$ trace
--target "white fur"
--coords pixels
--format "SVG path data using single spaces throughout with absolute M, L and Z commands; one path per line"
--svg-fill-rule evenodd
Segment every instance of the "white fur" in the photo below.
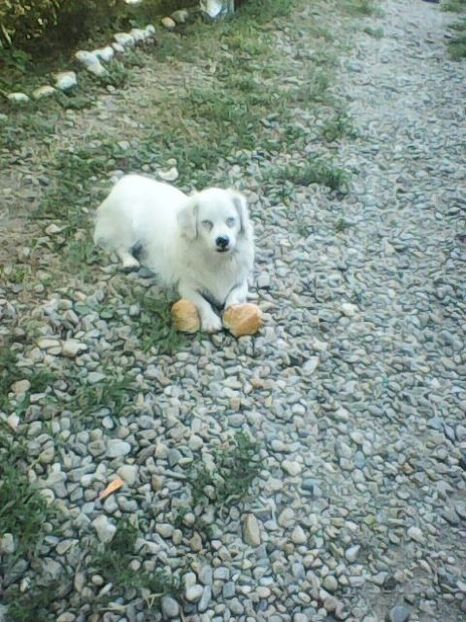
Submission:
M 164 286 L 176 286 L 181 297 L 191 300 L 199 311 L 203 331 L 214 332 L 222 328 L 221 320 L 205 297 L 226 307 L 246 301 L 248 289 L 247 279 L 252 269 L 254 256 L 253 233 L 244 197 L 236 191 L 210 188 L 189 196 L 168 184 L 159 182 L 137 175 L 128 175 L 120 179 L 97 210 L 94 242 L 118 254 L 125 268 L 139 267 L 139 262 L 130 252 L 135 245 L 142 245 L 144 255 L 143 264 L 156 273 Z M 221 246 L 225 246 L 225 252 L 220 252 Z

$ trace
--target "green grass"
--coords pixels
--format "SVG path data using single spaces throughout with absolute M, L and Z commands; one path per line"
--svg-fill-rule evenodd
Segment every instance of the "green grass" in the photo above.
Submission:
M 206 492 L 206 487 L 212 488 L 215 498 L 216 507 L 220 510 L 244 499 L 250 492 L 251 485 L 260 471 L 260 464 L 258 456 L 259 446 L 249 435 L 243 432 L 237 432 L 230 441 L 216 448 L 213 455 L 214 463 L 214 468 L 210 469 L 201 461 L 192 463 L 187 472 L 187 482 L 190 486 L 193 506 L 209 503 L 210 499 Z
M 448 50 L 450 57 L 454 60 L 460 60 L 466 57 L 466 20 L 462 20 L 462 21 L 450 27 L 455 31 L 455 34 L 448 44 Z
M 349 116 L 345 113 L 337 113 L 334 117 L 325 123 L 322 129 L 322 135 L 327 142 L 334 142 L 345 137 L 350 138 L 356 138 L 356 132 Z
M 376 8 L 373 0 L 345 0 L 344 7 L 349 14 L 352 15 L 368 16 L 372 15 L 376 12 Z
M 129 403 L 136 390 L 131 384 L 133 379 L 130 377 L 118 377 L 115 371 L 107 371 L 107 376 L 106 380 L 92 385 L 85 384 L 81 382 L 75 387 L 71 386 L 69 390 L 73 392 L 73 402 L 76 413 L 77 420 L 82 418 L 87 419 L 100 409 L 105 407 L 109 409 L 113 417 L 118 418 Z
M 153 573 L 142 570 L 133 570 L 130 565 L 131 560 L 137 560 L 138 556 L 135 550 L 136 541 L 139 535 L 139 530 L 128 520 L 123 518 L 118 521 L 116 533 L 109 544 L 96 544 L 96 551 L 92 554 L 89 566 L 96 572 L 102 575 L 107 583 L 112 583 L 112 589 L 108 596 L 109 601 L 113 597 L 120 596 L 129 590 L 134 589 L 143 595 L 149 610 L 158 609 L 162 596 L 169 594 L 176 597 L 180 595 L 180 584 L 177 578 L 163 568 L 156 569 Z
M 317 184 L 326 186 L 331 190 L 338 191 L 344 193 L 348 191 L 349 175 L 346 171 L 337 167 L 323 159 L 317 157 L 300 164 L 290 164 L 273 170 L 267 174 L 266 181 L 272 181 L 276 184 L 286 182 L 301 186 L 308 186 L 311 184 Z
M 0 409 L 8 412 L 12 411 L 8 394 L 11 390 L 12 384 L 18 380 L 27 379 L 31 385 L 29 393 L 42 393 L 57 380 L 57 376 L 55 372 L 47 369 L 38 367 L 32 368 L 20 368 L 17 364 L 17 356 L 16 352 L 13 348 L 13 340 L 0 337 Z M 28 336 L 32 338 L 32 331 Z M 24 408 L 24 404 L 20 406 L 20 408 Z
M 338 233 L 345 233 L 348 229 L 352 227 L 353 225 L 344 219 L 340 218 L 336 221 L 335 226 L 335 231 Z
M 27 472 L 29 464 L 28 455 L 25 443 L 19 438 L 4 424 L 0 424 L 0 537 L 7 533 L 12 533 L 16 547 L 13 559 L 23 556 L 31 556 L 36 552 L 45 533 L 44 523 L 54 515 L 53 509 L 49 506 L 37 487 L 29 482 Z
M 462 12 L 466 10 L 466 0 L 447 0 L 446 2 L 442 0 L 441 6 L 441 10 L 449 12 Z
M 382 27 L 375 28 L 368 26 L 364 28 L 364 32 L 369 35 L 375 38 L 376 39 L 380 39 L 384 37 L 384 31 Z
M 34 579 L 28 590 L 23 593 L 17 588 L 9 592 L 7 597 L 8 609 L 7 622 L 52 622 L 56 620 L 56 616 L 52 609 L 53 602 L 57 599 L 62 586 L 61 582 L 55 581 L 51 582 L 46 585 L 38 585 Z
M 139 305 L 141 312 L 134 320 L 134 331 L 142 347 L 143 351 L 147 352 L 153 349 L 159 354 L 172 354 L 186 346 L 188 342 L 188 337 L 176 330 L 173 324 L 171 316 L 171 306 L 174 301 L 170 301 L 166 294 L 158 293 L 156 297 L 144 291 L 142 292 L 133 292 L 132 302 Z

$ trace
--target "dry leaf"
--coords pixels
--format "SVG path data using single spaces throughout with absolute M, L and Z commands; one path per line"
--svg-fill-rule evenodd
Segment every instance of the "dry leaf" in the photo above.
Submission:
M 103 500 L 104 499 L 121 488 L 124 484 L 123 480 L 119 478 L 117 478 L 110 483 L 100 494 L 98 498 L 99 500 Z

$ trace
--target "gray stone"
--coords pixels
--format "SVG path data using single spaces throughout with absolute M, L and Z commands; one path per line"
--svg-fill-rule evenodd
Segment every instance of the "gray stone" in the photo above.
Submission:
M 123 481 L 124 480 L 127 485 L 131 487 L 135 484 L 138 476 L 138 470 L 139 470 L 137 465 L 123 465 L 118 468 L 117 472 Z
M 161 607 L 164 618 L 170 618 L 168 619 L 179 617 L 180 609 L 179 605 L 175 599 L 168 595 L 164 595 L 161 600 Z
M 386 622 L 408 622 L 410 618 L 410 610 L 402 605 L 397 605 L 390 610 L 386 617 Z
M 322 581 L 322 585 L 324 589 L 331 593 L 335 592 L 338 588 L 338 583 L 336 579 L 333 575 L 326 575 L 323 579 Z
M 7 95 L 7 99 L 11 102 L 17 104 L 24 104 L 29 102 L 30 100 L 29 96 L 24 93 L 20 92 L 12 92 Z
M 348 562 L 353 563 L 355 562 L 359 554 L 361 547 L 360 545 L 353 545 L 345 551 L 345 558 L 346 558 Z
M 188 602 L 197 602 L 202 598 L 204 589 L 202 585 L 196 584 L 194 584 L 186 589 L 185 593 L 185 597 Z
M 261 543 L 261 538 L 259 522 L 253 514 L 247 514 L 244 521 L 243 533 L 244 541 L 251 546 L 258 547 Z
M 289 527 L 294 524 L 295 515 L 294 511 L 290 508 L 285 508 L 280 514 L 277 521 L 279 526 L 284 527 Z
M 131 452 L 131 445 L 126 441 L 118 439 L 110 439 L 107 444 L 107 456 L 110 458 L 119 458 L 123 457 L 127 455 Z
M 110 542 L 113 538 L 116 532 L 116 526 L 109 520 L 107 516 L 103 515 L 99 515 L 99 516 L 91 522 L 96 531 L 98 537 L 101 542 L 106 543 Z
M 16 548 L 14 538 L 11 533 L 4 533 L 0 539 L 0 555 L 10 555 L 14 553 Z
M 56 79 L 55 87 L 62 91 L 67 91 L 73 89 L 77 84 L 77 78 L 75 72 L 71 71 L 65 71 L 59 73 L 55 75 L 55 81 Z

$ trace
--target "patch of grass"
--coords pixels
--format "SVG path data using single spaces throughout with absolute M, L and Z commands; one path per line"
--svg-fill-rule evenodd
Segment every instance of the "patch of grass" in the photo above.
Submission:
M 375 28 L 368 26 L 364 28 L 364 32 L 369 35 L 376 39 L 380 39 L 384 37 L 384 32 L 383 28 L 379 27 L 380 28 Z
M 187 475 L 187 481 L 190 486 L 193 506 L 210 502 L 209 495 L 205 493 L 207 486 L 211 488 L 215 497 L 215 501 L 219 508 L 228 507 L 237 502 L 242 500 L 249 494 L 252 483 L 260 471 L 260 463 L 258 457 L 259 444 L 244 432 L 237 432 L 230 441 L 214 449 L 214 468 L 210 469 L 203 461 L 191 463 Z
M 152 296 L 145 292 L 136 296 L 134 300 L 140 305 L 141 311 L 140 315 L 134 320 L 134 329 L 136 334 L 142 345 L 142 349 L 146 352 L 153 348 L 160 354 L 171 354 L 177 351 L 186 345 L 188 338 L 183 334 L 177 331 L 173 324 L 171 316 L 171 304 L 166 295 Z
M 8 405 L 8 399 L 7 395 L 10 390 L 11 385 L 21 377 L 16 365 L 16 353 L 11 349 L 12 341 L 5 338 L 0 337 L 0 410 L 6 410 Z
M 254 0 L 254 2 L 246 2 L 240 9 L 237 14 L 239 18 L 243 19 L 252 20 L 256 23 L 260 24 L 268 22 L 273 19 L 286 17 L 288 15 L 293 11 L 296 5 L 296 2 L 292 0 L 276 0 L 272 1 L 268 0 Z
M 322 129 L 322 136 L 329 142 L 333 142 L 345 137 L 353 138 L 357 135 L 350 118 L 344 113 L 338 113 L 334 118 L 325 123 L 324 127 Z
M 296 185 L 307 186 L 311 184 L 316 184 L 323 185 L 332 190 L 336 190 L 343 193 L 348 192 L 349 177 L 349 173 L 342 169 L 336 167 L 322 158 L 314 158 L 302 164 L 290 164 L 272 171 L 268 176 L 268 182 L 272 179 L 276 182 L 290 182 Z
M 29 556 L 35 553 L 45 534 L 44 524 L 54 513 L 36 486 L 30 483 L 27 474 L 28 461 L 27 451 L 23 443 L 3 424 L 0 429 L 0 537 L 7 533 L 12 533 L 16 549 L 12 556 L 13 560 L 25 555 Z
M 104 86 L 108 86 L 108 85 L 121 90 L 127 85 L 130 75 L 129 70 L 123 62 L 116 60 L 114 60 L 106 66 L 106 73 L 98 78 L 98 83 Z
M 180 587 L 179 581 L 164 569 L 157 569 L 151 573 L 142 570 L 136 571 L 131 568 L 130 563 L 133 559 L 138 559 L 135 549 L 136 541 L 139 535 L 138 529 L 128 519 L 120 519 L 117 525 L 117 530 L 111 542 L 105 545 L 99 544 L 96 551 L 92 556 L 90 566 L 105 578 L 106 582 L 111 583 L 113 588 L 108 596 L 120 595 L 122 591 L 135 589 L 142 593 L 149 609 L 156 609 L 164 595 L 169 594 L 175 596 L 179 595 Z
M 304 103 L 316 102 L 321 103 L 327 101 L 327 92 L 330 85 L 330 79 L 328 73 L 322 70 L 318 69 L 309 75 L 302 85 L 290 93 L 290 99 L 295 102 Z
M 52 606 L 55 600 L 59 599 L 59 594 L 62 587 L 58 581 L 54 581 L 45 585 L 37 585 L 35 581 L 24 594 L 17 588 L 7 593 L 8 611 L 7 622 L 51 622 L 56 619 L 56 613 L 52 611 Z
M 72 240 L 69 241 L 64 250 L 64 263 L 69 270 L 74 275 L 78 275 L 83 282 L 88 282 L 92 280 L 94 275 L 91 266 L 95 265 L 98 261 L 98 251 L 94 245 L 92 240 L 88 238 L 88 232 L 79 231 Z
M 73 402 L 83 417 L 91 415 L 98 410 L 104 407 L 108 408 L 114 417 L 118 417 L 129 403 L 131 396 L 136 390 L 131 384 L 133 378 L 127 378 L 115 377 L 115 373 L 107 371 L 108 379 L 92 385 L 80 384 L 75 391 Z
M 447 0 L 446 2 L 442 2 L 440 7 L 442 11 L 451 12 L 462 12 L 466 10 L 466 0 Z
M 353 226 L 352 223 L 350 223 L 344 219 L 340 218 L 336 221 L 335 226 L 335 231 L 338 233 L 343 233 Z
M 373 14 L 376 10 L 373 0 L 346 0 L 344 5 L 346 10 L 349 14 L 354 15 L 368 16 Z
M 460 23 L 456 24 L 452 27 L 456 32 L 455 36 L 449 41 L 448 46 L 448 50 L 450 57 L 454 60 L 460 60 L 466 57 L 466 20 L 462 20 Z
M 23 379 L 28 379 L 31 385 L 30 389 L 30 393 L 40 393 L 46 390 L 51 384 L 57 380 L 56 374 L 50 370 L 38 368 L 20 368 L 17 364 L 17 356 L 16 352 L 13 348 L 13 340 L 6 338 L 0 337 L 0 409 L 8 413 L 12 410 L 8 397 L 12 384 L 17 381 Z M 20 408 L 24 408 L 24 403 Z

